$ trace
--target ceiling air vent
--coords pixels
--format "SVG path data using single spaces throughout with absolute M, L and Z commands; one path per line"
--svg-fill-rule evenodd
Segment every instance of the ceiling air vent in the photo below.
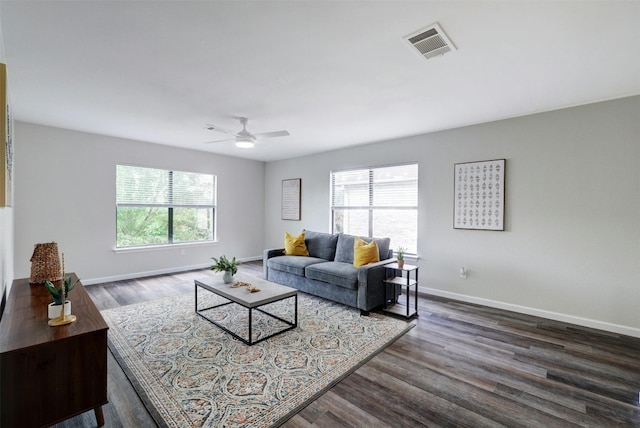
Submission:
M 448 38 L 444 32 L 437 23 L 434 24 L 406 36 L 404 38 L 410 45 L 417 50 L 420 55 L 427 59 L 437 56 L 439 56 L 456 49 L 452 42 Z

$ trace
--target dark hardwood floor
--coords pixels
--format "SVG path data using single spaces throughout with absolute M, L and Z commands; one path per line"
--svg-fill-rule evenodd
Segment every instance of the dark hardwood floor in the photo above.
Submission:
M 412 330 L 286 422 L 283 427 L 410 427 L 429 426 L 496 427 L 565 427 L 578 426 L 601 427 L 640 427 L 640 339 L 581 327 L 535 317 L 439 298 L 423 296 L 419 299 L 420 317 Z M 193 291 L 193 279 L 213 273 L 203 270 L 172 275 L 88 286 L 87 290 L 100 310 Z M 103 407 L 107 427 L 151 427 L 155 425 L 113 357 L 109 353 L 108 384 L 109 404 Z M 55 426 L 60 427 L 96 426 L 92 411 Z M 241 270 L 259 276 L 263 275 L 261 262 L 241 264 Z

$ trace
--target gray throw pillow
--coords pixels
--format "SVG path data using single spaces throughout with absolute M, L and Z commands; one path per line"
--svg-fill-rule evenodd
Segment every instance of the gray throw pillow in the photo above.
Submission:
M 305 243 L 310 257 L 314 257 L 324 259 L 330 261 L 334 260 L 336 249 L 336 245 L 338 241 L 338 234 L 333 234 L 304 230 L 305 234 Z

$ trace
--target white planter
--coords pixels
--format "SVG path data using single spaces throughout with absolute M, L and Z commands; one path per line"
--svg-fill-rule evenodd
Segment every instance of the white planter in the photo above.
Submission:
M 235 282 L 234 281 L 234 277 L 229 271 L 225 271 L 223 275 L 223 279 L 224 283 L 228 283 L 227 284 Z
M 50 303 L 48 306 L 48 318 L 51 319 L 58 318 L 61 314 L 61 305 L 55 305 L 54 303 Z M 64 305 L 65 316 L 71 315 L 71 301 L 67 300 Z

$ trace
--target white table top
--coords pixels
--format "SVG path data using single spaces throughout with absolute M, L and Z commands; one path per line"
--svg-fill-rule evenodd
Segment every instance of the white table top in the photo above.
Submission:
M 244 286 L 232 288 L 230 284 L 226 284 L 222 281 L 222 277 L 208 277 L 195 280 L 198 285 L 216 294 L 226 298 L 247 308 L 252 308 L 256 307 L 297 295 L 297 289 L 277 284 L 252 276 L 244 274 L 236 274 L 234 283 L 240 281 L 247 282 L 262 291 L 252 293 Z

